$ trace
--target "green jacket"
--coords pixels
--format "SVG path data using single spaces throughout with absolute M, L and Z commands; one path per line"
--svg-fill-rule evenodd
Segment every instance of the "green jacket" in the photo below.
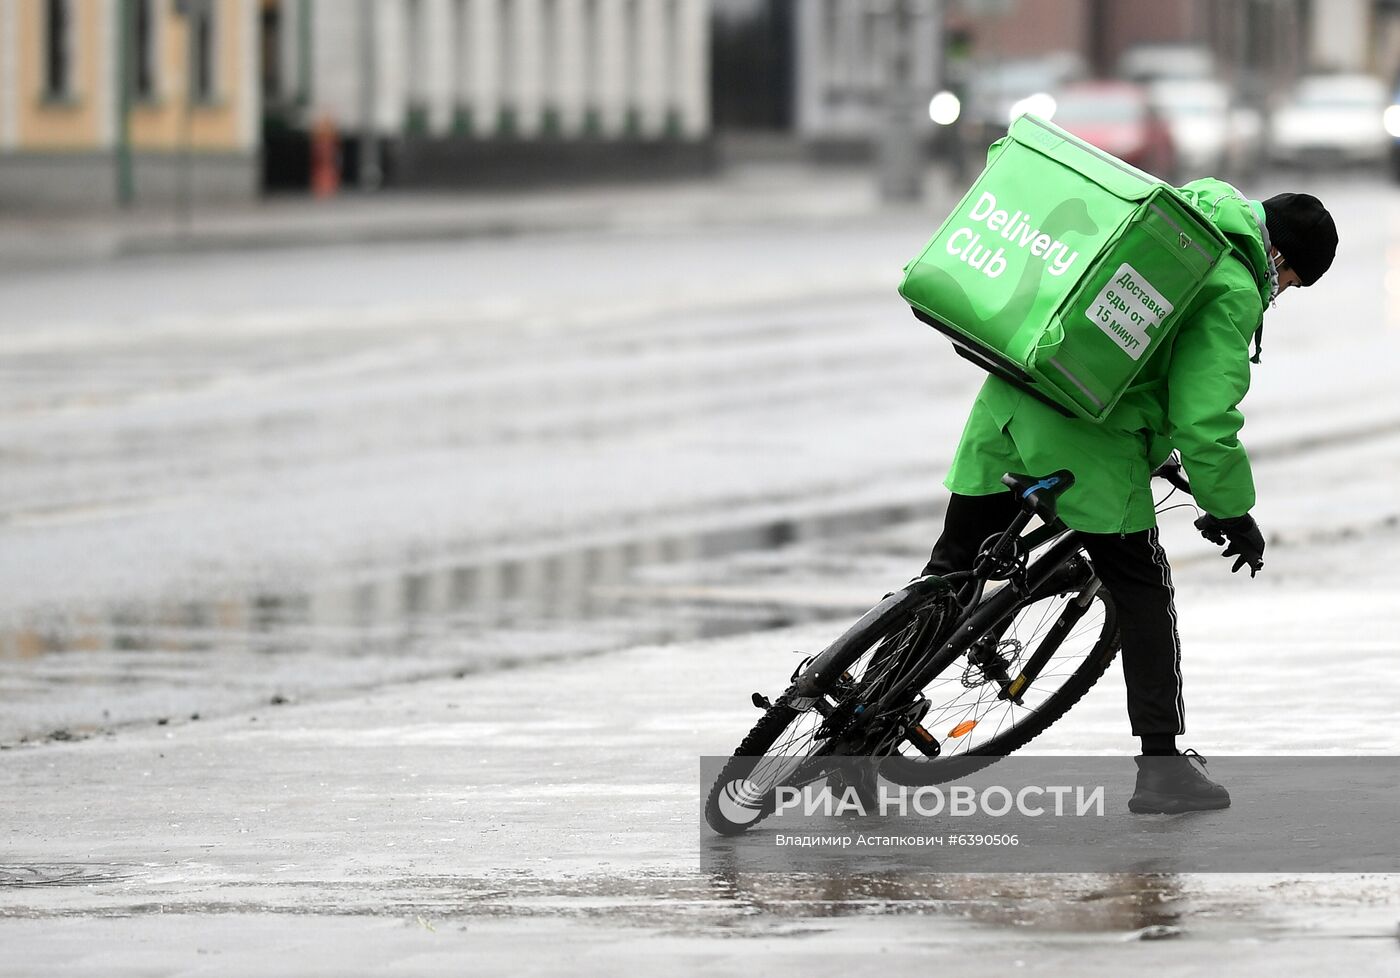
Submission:
M 1221 180 L 1201 179 L 1180 190 L 1231 241 L 1232 251 L 1211 273 L 1170 340 L 1153 353 L 1115 409 L 1099 424 L 1067 417 L 1001 379 L 989 376 L 977 397 L 944 485 L 967 496 L 1004 491 L 999 477 L 1009 470 L 1038 475 L 1066 467 L 1076 475 L 1076 484 L 1061 497 L 1058 510 L 1067 526 L 1086 532 L 1129 533 L 1156 525 L 1149 472 L 1175 448 L 1180 450 L 1198 505 L 1221 519 L 1242 515 L 1254 507 L 1255 493 L 1250 463 L 1238 434 L 1245 420 L 1238 406 L 1248 390 L 1250 378 L 1249 343 L 1273 294 L 1274 280 L 1260 206 Z

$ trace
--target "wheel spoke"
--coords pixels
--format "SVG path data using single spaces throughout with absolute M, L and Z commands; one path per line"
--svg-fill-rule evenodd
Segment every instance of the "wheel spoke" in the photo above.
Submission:
M 823 755 L 887 749 L 885 737 L 896 729 L 890 723 L 922 698 L 927 704 L 923 725 L 941 746 L 941 756 L 994 755 L 1012 750 L 1060 713 L 1090 685 L 1106 665 L 1114 621 L 1107 593 L 1100 594 L 1023 691 L 1021 704 L 1002 697 L 1002 686 L 992 674 L 1013 678 L 1022 673 L 1075 595 L 1049 595 L 1022 607 L 998 634 L 988 636 L 971 661 L 966 650 L 918 689 L 901 690 L 914 668 L 935 650 L 955 606 L 947 596 L 934 599 L 873 642 L 849 662 L 837 664 L 842 678 L 826 687 L 822 707 L 796 711 L 779 703 L 761 720 L 714 786 L 706 817 L 721 831 L 742 831 L 745 825 L 728 824 L 714 811 L 719 791 L 734 778 L 747 778 L 768 805 L 779 786 L 804 784 L 825 775 Z M 885 762 L 884 773 L 893 764 L 924 764 L 926 757 L 906 741 L 895 747 L 900 756 Z M 878 717 L 868 711 L 857 720 L 855 710 L 859 704 L 874 705 L 877 701 L 885 705 Z M 951 732 L 970 721 L 973 725 L 956 738 Z
M 1103 597 L 1099 597 L 1085 615 L 1070 629 L 1049 661 L 1043 664 L 1034 681 L 1021 691 L 1022 704 L 1001 697 L 1001 686 L 963 653 L 923 688 L 930 705 L 923 725 L 940 741 L 943 756 L 960 756 L 972 753 L 995 752 L 999 743 L 1014 743 L 1017 731 L 1036 717 L 1065 685 L 1079 675 L 1102 640 L 1107 641 L 1108 622 Z M 994 650 L 1002 660 L 1009 678 L 1018 675 L 1077 594 L 1047 596 L 1021 609 L 1002 632 Z M 966 721 L 975 721 L 974 727 L 955 739 L 948 734 Z M 901 751 L 915 760 L 922 755 L 910 744 Z

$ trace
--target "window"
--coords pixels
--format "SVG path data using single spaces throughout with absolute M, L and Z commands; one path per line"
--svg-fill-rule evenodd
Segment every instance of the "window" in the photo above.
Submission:
M 132 81 L 132 94 L 138 100 L 149 101 L 157 98 L 157 30 L 155 4 L 157 0 L 137 0 L 134 6 Z
M 865 9 L 860 19 L 859 34 L 861 41 L 859 62 L 855 72 L 857 85 L 867 95 L 878 92 L 883 88 L 886 57 L 889 48 L 885 41 L 892 28 L 885 23 L 886 12 L 876 9 Z
M 284 31 L 282 3 L 263 4 L 260 14 L 261 91 L 264 104 L 271 106 L 280 102 L 284 97 L 283 68 L 283 57 Z
M 847 30 L 848 20 L 838 8 L 837 0 L 817 0 L 821 5 L 821 28 L 825 49 L 824 79 L 826 83 L 826 94 L 828 98 L 838 95 L 837 90 L 845 83 L 849 59 L 849 43 L 850 35 Z
M 44 35 L 44 92 L 46 98 L 56 100 L 70 99 L 73 95 L 72 85 L 73 45 L 73 16 L 71 0 L 46 0 L 44 7 L 45 12 Z
M 192 63 L 191 70 L 192 100 L 199 103 L 213 102 L 217 96 L 217 60 L 216 15 L 214 5 L 209 3 L 192 4 L 188 18 L 191 40 Z

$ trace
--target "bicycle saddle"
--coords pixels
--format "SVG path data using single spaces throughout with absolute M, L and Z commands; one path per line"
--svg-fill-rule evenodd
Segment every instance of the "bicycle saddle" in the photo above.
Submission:
M 1075 479 L 1070 470 L 1062 469 L 1048 475 L 1039 477 L 1018 473 L 1006 473 L 1001 480 L 1003 484 L 1010 488 L 1021 506 L 1028 509 L 1048 524 L 1057 518 L 1056 498 L 1063 492 L 1073 486 Z

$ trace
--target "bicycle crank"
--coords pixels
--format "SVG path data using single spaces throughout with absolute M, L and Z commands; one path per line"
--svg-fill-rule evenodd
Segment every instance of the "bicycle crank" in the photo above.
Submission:
M 936 738 L 921 725 L 932 704 L 920 693 L 917 699 L 905 706 L 870 719 L 864 728 L 854 723 L 843 732 L 846 739 L 840 752 L 863 756 L 886 756 L 898 753 L 901 745 L 907 741 L 926 756 L 938 756 L 941 748 Z

